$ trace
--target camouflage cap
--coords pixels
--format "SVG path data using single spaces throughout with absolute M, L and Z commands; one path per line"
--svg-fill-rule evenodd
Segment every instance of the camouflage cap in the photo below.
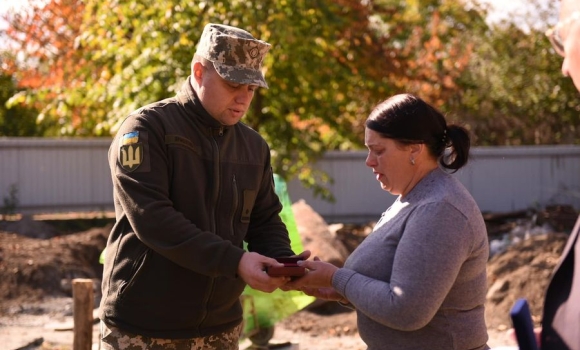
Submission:
M 247 31 L 235 27 L 219 24 L 208 23 L 205 27 L 198 44 L 196 54 L 212 62 L 216 70 L 221 77 L 229 81 L 242 84 L 250 84 L 268 88 L 267 84 L 261 70 L 262 62 L 271 45 L 255 38 Z

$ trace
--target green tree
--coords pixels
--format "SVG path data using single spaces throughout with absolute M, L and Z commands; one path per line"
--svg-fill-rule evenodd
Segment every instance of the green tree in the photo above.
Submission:
M 10 137 L 23 136 L 43 136 L 45 127 L 36 123 L 36 117 L 39 113 L 34 109 L 29 107 L 18 105 L 8 108 L 6 106 L 6 101 L 18 92 L 13 79 L 11 75 L 5 74 L 0 74 L 0 136 Z
M 66 77 L 61 85 L 42 85 L 32 88 L 25 98 L 41 105 L 45 122 L 51 120 L 61 125 L 60 133 L 64 135 L 110 135 L 129 112 L 153 101 L 173 95 L 190 72 L 190 61 L 203 27 L 209 21 L 243 27 L 258 37 L 271 43 L 272 49 L 265 62 L 270 90 L 259 90 L 244 121 L 262 134 L 272 147 L 274 169 L 286 179 L 293 175 L 327 195 L 320 185 L 331 179 L 312 170 L 311 164 L 323 152 L 330 149 L 362 148 L 363 122 L 374 105 L 390 95 L 405 91 L 417 92 L 440 105 L 459 88 L 455 82 L 465 67 L 472 48 L 462 45 L 467 23 L 483 23 L 479 12 L 465 9 L 459 0 L 431 0 L 362 2 L 358 0 L 268 0 L 259 2 L 235 0 L 225 2 L 214 0 L 195 3 L 179 0 L 164 2 L 149 0 L 94 0 L 61 2 L 52 0 L 50 6 L 66 5 L 76 11 L 64 28 L 76 54 L 70 55 L 68 46 L 35 60 L 37 72 L 51 69 L 51 57 L 58 58 Z M 52 8 L 43 18 L 60 18 L 68 11 Z
M 517 23 L 505 21 L 495 24 L 470 40 L 475 44 L 473 55 L 459 82 L 463 88 L 460 93 L 448 101 L 448 108 L 468 124 L 477 138 L 477 145 L 526 145 L 580 143 L 580 101 L 577 91 L 569 78 L 563 77 L 560 70 L 562 58 L 555 54 L 544 34 L 547 23 L 553 23 L 556 17 L 558 2 L 549 2 L 547 8 L 537 1 L 529 3 L 534 7 L 517 19 Z

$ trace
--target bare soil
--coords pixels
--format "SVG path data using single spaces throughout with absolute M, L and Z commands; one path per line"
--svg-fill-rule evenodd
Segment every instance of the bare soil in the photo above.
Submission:
M 94 280 L 95 309 L 100 299 L 100 282 L 102 267 L 97 260 L 104 246 L 114 219 L 107 217 L 77 218 L 73 216 L 56 220 L 24 218 L 16 221 L 0 221 L 0 348 L 10 350 L 72 350 L 72 310 L 73 306 L 71 281 L 76 278 L 89 278 Z M 578 213 L 569 208 L 556 207 L 537 213 L 519 213 L 512 215 L 488 215 L 486 218 L 490 240 L 514 229 L 520 222 L 533 216 L 534 225 L 549 222 L 554 232 L 529 234 L 490 259 L 488 265 L 489 290 L 486 305 L 486 316 L 490 337 L 489 346 L 511 345 L 514 341 L 507 336 L 505 331 L 510 328 L 509 311 L 516 299 L 523 297 L 528 298 L 534 320 L 538 325 L 541 318 L 544 291 Z M 358 336 L 355 313 L 334 303 L 317 303 L 279 322 L 276 326 L 272 343 L 293 342 L 309 349 L 328 349 L 361 350 L 366 348 Z M 369 230 L 365 225 L 345 225 L 335 233 L 350 252 L 365 238 Z M 97 342 L 98 328 L 95 322 L 93 341 Z

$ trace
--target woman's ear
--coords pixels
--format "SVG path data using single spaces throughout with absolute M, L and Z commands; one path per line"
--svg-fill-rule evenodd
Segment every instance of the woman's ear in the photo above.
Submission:
M 409 149 L 411 153 L 411 158 L 413 159 L 417 159 L 423 153 L 425 148 L 425 144 L 419 143 L 415 143 L 417 144 L 411 144 L 409 145 Z

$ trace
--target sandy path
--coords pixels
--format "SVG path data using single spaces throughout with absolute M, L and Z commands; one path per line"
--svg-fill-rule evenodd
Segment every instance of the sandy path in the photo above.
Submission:
M 25 350 L 71 350 L 74 338 L 74 334 L 72 330 L 73 319 L 68 310 L 70 301 L 65 298 L 64 300 L 58 299 L 53 300 L 51 306 L 52 312 L 43 314 L 17 313 L 9 315 L 0 315 L 0 349 L 13 350 L 28 346 Z M 300 349 L 317 350 L 363 350 L 367 348 L 357 335 L 343 335 L 333 336 L 329 334 L 317 335 L 310 332 L 298 332 L 285 328 L 283 322 L 276 326 L 274 335 L 270 343 L 277 344 L 289 342 L 294 345 L 277 349 L 282 350 L 296 350 Z M 491 348 L 495 347 L 515 344 L 507 336 L 505 331 L 499 331 L 489 330 L 490 339 L 488 344 Z M 98 350 L 99 328 L 97 322 L 93 327 L 93 350 Z M 247 339 L 241 343 L 240 349 L 244 350 L 249 348 L 251 344 Z M 325 322 L 325 316 L 320 316 L 320 322 Z M 55 330 L 55 328 L 64 328 L 69 330 Z

